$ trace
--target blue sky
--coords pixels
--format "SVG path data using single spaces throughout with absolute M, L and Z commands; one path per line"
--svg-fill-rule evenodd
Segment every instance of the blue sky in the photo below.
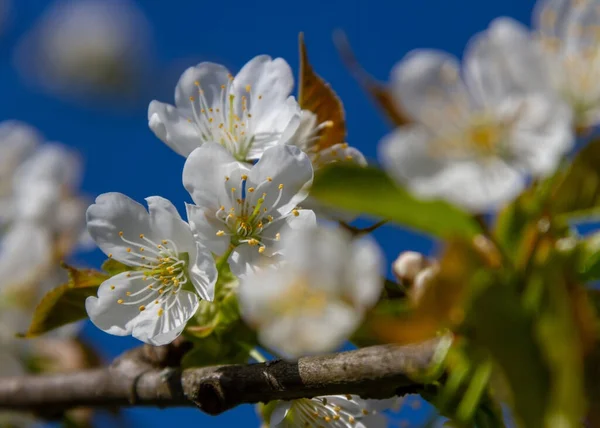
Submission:
M 311 61 L 317 71 L 333 86 L 344 102 L 348 124 L 348 142 L 362 150 L 369 158 L 375 158 L 377 141 L 389 130 L 386 124 L 339 60 L 331 36 L 335 29 L 344 29 L 361 63 L 378 78 L 386 80 L 392 65 L 413 48 L 439 48 L 460 56 L 470 36 L 486 27 L 493 18 L 504 15 L 529 24 L 533 0 L 482 1 L 478 0 L 305 0 L 301 2 L 274 0 L 250 1 L 138 0 L 138 4 L 151 23 L 154 57 L 149 81 L 138 105 L 125 108 L 104 103 L 91 97 L 83 103 L 48 95 L 24 83 L 14 68 L 12 59 L 16 43 L 51 2 L 40 0 L 14 0 L 12 18 L 0 39 L 0 118 L 24 120 L 39 128 L 50 140 L 59 141 L 79 149 L 87 160 L 83 188 L 91 197 L 109 191 L 120 191 L 138 200 L 151 195 L 159 195 L 169 198 L 181 209 L 189 198 L 180 181 L 183 159 L 155 138 L 147 127 L 146 106 L 154 98 L 171 103 L 176 81 L 185 68 L 204 60 L 223 63 L 234 72 L 253 56 L 261 54 L 284 57 L 296 72 L 298 63 L 297 38 L 299 32 L 304 31 Z M 126 412 L 126 426 L 161 427 L 174 420 L 208 428 L 214 426 L 257 426 L 258 422 L 252 406 L 244 406 L 215 419 L 194 410 L 159 410 L 137 409 Z M 375 233 L 390 262 L 402 250 L 433 251 L 436 245 L 425 237 L 387 226 Z M 88 325 L 83 333 L 109 358 L 136 344 L 134 340 L 110 337 Z M 98 267 L 103 258 L 99 251 L 75 256 L 79 263 Z

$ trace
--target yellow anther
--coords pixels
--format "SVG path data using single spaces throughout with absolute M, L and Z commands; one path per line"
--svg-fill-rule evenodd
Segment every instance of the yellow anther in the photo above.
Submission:
M 277 241 L 280 240 L 280 233 L 276 233 L 275 237 L 275 241 L 276 239 Z
M 262 95 L 259 95 L 258 98 L 260 101 L 262 99 Z
M 353 416 L 349 416 L 348 419 L 349 423 L 352 424 L 355 422 L 355 418 Z
M 209 123 L 211 123 L 215 120 L 211 117 L 208 119 Z
M 164 292 L 164 288 L 163 290 L 162 288 L 158 290 L 159 294 L 161 294 L 161 296 Z
M 331 422 L 331 417 L 327 416 L 326 415 L 323 419 L 326 421 L 324 422 L 329 422 L 327 423 Z
M 247 180 L 248 176 L 244 174 L 244 175 L 241 176 L 242 181 L 243 180 Z
M 126 296 L 131 296 L 131 292 L 127 291 L 129 292 L 126 292 Z
M 219 236 L 220 237 L 225 235 L 225 232 L 222 230 L 220 230 L 216 232 L 216 236 Z
M 131 248 L 127 248 L 126 250 L 128 253 L 131 252 Z
M 325 128 L 330 128 L 334 126 L 334 122 L 330 120 L 323 122 L 321 126 Z
M 213 108 L 209 108 L 209 112 L 213 112 Z
M 116 288 L 114 287 L 116 286 L 112 285 L 110 286 L 111 290 L 114 290 Z
M 352 396 L 350 394 L 346 394 L 345 396 L 347 400 L 352 400 Z
M 140 247 L 140 252 L 144 252 L 145 251 L 144 247 Z
M 253 117 L 252 116 L 249 112 L 247 116 L 249 117 L 247 118 L 249 118 Z
M 109 258 L 112 258 L 113 256 L 112 252 L 111 254 L 110 252 L 108 255 Z
M 200 85 L 199 81 L 196 80 L 194 83 L 195 86 L 199 87 Z
M 194 96 L 190 96 L 189 99 L 192 103 L 193 102 L 195 101 L 195 97 Z
M 337 414 L 333 416 L 333 420 L 337 421 L 338 420 L 340 419 L 340 415 Z
M 145 310 L 147 308 L 143 305 L 141 305 L 140 307 L 139 305 L 139 310 L 140 312 Z
M 337 412 L 341 411 L 341 407 L 339 406 L 334 406 L 333 409 L 336 413 Z
M 254 187 L 250 187 L 249 189 L 248 187 L 248 192 L 252 193 L 253 191 L 254 193 L 255 189 Z
M 350 155 L 348 155 L 344 158 L 348 161 L 350 161 L 354 158 Z
M 300 216 L 299 215 L 299 211 L 295 209 L 293 211 L 292 209 L 292 214 L 296 217 Z
M 278 189 L 281 190 L 285 187 L 284 186 L 283 184 L 279 184 Z
M 233 192 L 235 192 L 237 189 L 234 187 L 232 187 L 231 190 Z
M 164 310 L 162 308 L 158 310 L 158 315 L 159 317 L 163 315 L 164 314 Z
M 127 273 L 126 276 L 126 277 L 130 278 L 128 277 L 131 277 L 131 273 Z
M 124 231 L 119 231 L 119 236 L 121 236 L 122 237 L 124 233 L 122 232 Z
M 265 246 L 261 246 L 263 247 L 259 247 L 258 251 L 260 254 L 264 253 L 265 249 Z
M 224 124 L 222 123 L 221 124 L 220 122 L 219 127 L 221 130 L 224 126 Z
M 144 234 L 140 234 L 139 237 L 141 239 L 145 238 L 144 237 Z
M 230 179 L 229 176 L 225 176 L 225 181 L 228 181 Z
M 249 240 L 248 243 L 251 246 L 255 246 L 259 244 L 259 241 L 253 238 Z
M 337 156 L 338 154 L 337 150 L 331 150 L 331 155 L 333 156 Z
M 147 288 L 151 290 L 153 290 L 153 286 L 151 285 L 150 284 Z
M 268 214 L 267 219 L 270 223 L 271 222 L 273 221 L 273 216 L 269 215 Z
M 123 304 L 124 302 L 124 300 L 122 299 L 120 299 L 118 300 L 117 301 L 118 304 Z
M 164 239 L 162 242 L 163 245 L 166 245 L 167 243 L 166 239 L 165 241 Z
M 363 416 L 364 415 L 368 415 L 369 413 L 370 412 L 366 409 L 362 409 Z
M 250 92 L 251 88 L 251 85 L 247 84 L 245 88 L 247 92 Z
M 223 83 L 221 86 L 221 89 L 225 89 L 225 85 Z

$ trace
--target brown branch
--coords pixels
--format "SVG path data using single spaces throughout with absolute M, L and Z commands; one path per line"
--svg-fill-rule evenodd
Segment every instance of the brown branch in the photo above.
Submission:
M 147 348 L 138 348 L 123 355 L 107 368 L 85 371 L 76 373 L 18 377 L 0 379 L 0 409 L 10 409 L 14 411 L 34 411 L 41 414 L 55 414 L 66 409 L 76 407 L 152 406 L 167 407 L 195 405 L 207 413 L 216 415 L 243 403 L 252 403 L 336 394 L 356 394 L 368 398 L 384 398 L 417 390 L 419 385 L 411 379 L 411 375 L 420 373 L 428 367 L 434 352 L 436 340 L 420 344 L 404 346 L 390 345 L 377 346 L 331 355 L 301 358 L 298 362 L 277 361 L 260 364 L 215 366 L 181 371 L 175 368 L 160 369 L 148 356 Z

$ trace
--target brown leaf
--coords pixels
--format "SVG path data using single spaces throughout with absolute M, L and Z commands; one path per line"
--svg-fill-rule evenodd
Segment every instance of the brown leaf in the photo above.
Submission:
M 411 122 L 410 118 L 398 107 L 386 85 L 376 80 L 361 66 L 352 50 L 345 34 L 341 31 L 335 33 L 334 40 L 342 60 L 366 93 L 370 95 L 378 106 L 392 123 L 397 126 L 403 125 Z
M 317 143 L 318 149 L 321 150 L 345 142 L 346 132 L 344 108 L 341 101 L 330 85 L 321 78 L 313 69 L 309 61 L 304 39 L 302 32 L 299 36 L 300 66 L 298 101 L 301 108 L 310 111 L 316 115 L 318 124 L 328 122 L 329 126 L 325 127 L 321 132 L 319 141 Z

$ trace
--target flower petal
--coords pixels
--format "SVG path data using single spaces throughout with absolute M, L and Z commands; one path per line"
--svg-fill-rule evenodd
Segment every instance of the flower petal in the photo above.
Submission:
M 525 92 L 542 92 L 551 93 L 552 90 L 546 65 L 537 46 L 533 41 L 527 28 L 518 22 L 509 18 L 498 18 L 491 23 L 489 29 L 473 37 L 470 42 L 465 54 L 465 79 L 471 93 L 481 105 L 493 106 L 512 94 L 521 94 Z
M 130 299 L 127 295 L 128 292 L 133 294 L 142 290 L 147 287 L 147 283 L 141 276 L 133 277 L 128 277 L 128 272 L 123 272 L 107 280 L 101 284 L 98 290 L 98 297 L 88 297 L 85 304 L 87 313 L 95 326 L 104 331 L 110 334 L 120 336 L 125 336 L 130 334 L 142 313 L 139 308 L 140 305 L 119 304 L 118 302 Z
M 229 266 L 232 274 L 239 278 L 240 278 L 252 272 L 257 272 L 260 270 L 265 268 L 270 265 L 269 259 L 271 258 L 259 253 L 257 246 L 251 246 L 247 244 L 243 244 L 236 247 L 236 248 L 232 253 L 228 260 Z
M 307 194 L 306 187 L 312 183 L 313 175 L 313 170 L 311 162 L 307 155 L 295 146 L 283 145 L 273 147 L 265 151 L 262 157 L 250 171 L 248 175 L 248 186 L 257 188 L 262 185 L 260 192 L 256 191 L 256 197 L 263 192 L 267 193 L 263 207 L 272 207 L 275 201 L 279 199 L 276 208 L 279 213 L 285 215 L 300 202 L 306 198 Z M 277 189 L 282 184 L 282 190 Z
M 190 263 L 193 263 L 189 269 L 190 279 L 194 286 L 196 291 L 202 299 L 209 301 L 214 301 L 215 287 L 218 275 L 216 265 L 213 257 L 210 251 L 199 242 L 197 242 L 196 257 L 193 262 L 190 258 Z
M 202 140 L 193 124 L 188 121 L 189 117 L 184 116 L 181 111 L 171 105 L 154 100 L 150 104 L 148 108 L 148 123 L 150 128 L 154 134 L 176 152 L 183 156 L 188 156 L 191 152 L 202 144 Z
M 47 230 L 28 222 L 19 222 L 14 224 L 5 231 L 0 252 L 0 290 L 9 287 L 25 287 L 40 280 L 51 269 L 53 249 L 51 243 L 51 236 Z
M 275 350 L 286 359 L 296 359 L 302 356 L 320 354 L 337 350 L 346 341 L 356 328 L 361 320 L 362 316 L 349 306 L 339 302 L 330 302 L 319 316 L 312 315 L 308 316 L 286 316 L 266 325 L 259 332 L 259 340 L 268 347 Z
M 19 165 L 34 151 L 35 147 L 42 142 L 42 138 L 38 131 L 24 123 L 12 120 L 7 120 L 0 123 L 0 182 L 4 183 L 11 179 L 12 174 Z
M 183 221 L 175 206 L 167 199 L 157 196 L 153 196 L 146 199 L 148 205 L 150 218 L 150 227 L 154 236 L 158 237 L 157 242 L 167 239 L 172 240 L 177 246 L 178 252 L 188 252 L 191 261 L 196 257 L 196 246 L 189 225 Z
M 383 286 L 383 276 L 384 256 L 376 241 L 369 237 L 363 237 L 362 239 L 354 241 L 352 245 L 352 254 L 351 261 L 347 263 L 348 271 L 346 279 L 348 283 L 353 285 L 352 295 L 355 306 L 364 309 L 370 308 L 377 302 L 381 294 Z
M 235 160 L 231 154 L 223 147 L 217 143 L 206 143 L 201 147 L 193 151 L 188 158 L 185 163 L 183 171 L 183 184 L 196 204 L 201 207 L 210 209 L 214 212 L 222 205 L 230 205 L 230 191 L 231 183 L 226 185 L 226 177 L 232 176 L 233 172 L 241 170 L 247 173 L 249 169 L 245 166 Z M 239 181 L 232 185 L 239 186 Z
M 185 70 L 178 82 L 175 91 L 175 105 L 184 112 L 192 112 L 190 97 L 199 98 L 199 89 L 201 89 L 208 106 L 216 105 L 221 96 L 221 86 L 228 83 L 230 74 L 226 67 L 219 64 L 208 62 L 202 62 L 195 66 Z
M 14 179 L 14 185 L 17 189 L 25 187 L 41 182 L 50 182 L 60 186 L 65 186 L 72 188 L 78 186 L 81 179 L 81 161 L 79 157 L 75 152 L 60 144 L 54 143 L 47 143 L 42 146 L 19 167 Z
M 401 108 L 415 119 L 435 129 L 443 124 L 436 120 L 441 111 L 454 113 L 457 120 L 467 115 L 471 107 L 471 100 L 459 73 L 459 66 L 456 58 L 444 52 L 433 50 L 416 50 L 411 52 L 393 68 L 390 79 L 393 93 Z
M 269 428 L 278 428 L 283 421 L 286 417 L 290 409 L 292 403 L 289 401 L 278 401 L 273 410 L 269 422 Z M 286 425 L 281 425 L 282 428 Z
M 284 236 L 294 230 L 304 230 L 316 226 L 317 223 L 315 214 L 312 210 L 302 209 L 297 210 L 298 215 L 288 215 L 285 219 L 278 222 L 265 228 L 262 233 L 262 237 L 268 239 L 264 240 L 265 248 L 263 255 L 270 257 L 277 254 L 282 254 L 282 249 L 280 245 L 277 245 L 277 235 Z M 274 241 L 274 245 L 270 243 Z
M 164 308 L 162 315 L 159 315 L 160 305 L 153 305 L 145 309 L 140 315 L 138 320 L 134 326 L 132 333 L 133 337 L 146 343 L 156 346 L 162 346 L 170 343 L 178 337 L 186 326 L 188 320 L 194 315 L 198 308 L 199 304 L 199 300 L 196 294 L 186 291 L 180 290 L 177 294 L 173 306 L 169 303 L 170 308 Z
M 272 131 L 274 122 L 280 114 L 280 110 L 286 100 L 293 90 L 294 82 L 292 70 L 285 60 L 281 58 L 272 59 L 269 55 L 259 55 L 245 64 L 235 77 L 233 84 L 236 98 L 241 100 L 241 96 L 249 96 L 250 106 L 255 131 L 262 132 Z M 249 95 L 246 89 L 250 89 Z
M 442 198 L 474 212 L 483 212 L 493 209 L 515 197 L 524 187 L 525 179 L 522 173 L 497 158 L 483 159 L 445 159 L 442 154 L 434 157 L 431 142 L 431 135 L 419 126 L 406 126 L 398 129 L 383 139 L 380 146 L 380 157 L 385 168 L 394 178 L 406 185 L 419 196 L 425 198 Z
M 196 205 L 191 205 L 186 203 L 186 207 L 188 220 L 193 233 L 196 239 L 217 255 L 222 255 L 227 249 L 230 243 L 230 236 L 217 236 L 217 232 L 223 227 L 223 223 L 219 222 L 214 216 L 214 210 L 210 210 Z
M 116 260 L 129 265 L 136 265 L 140 259 L 126 250 L 130 246 L 124 242 L 119 235 L 120 230 L 124 232 L 126 238 L 137 239 L 140 234 L 145 234 L 152 239 L 152 231 L 149 214 L 143 206 L 124 195 L 120 193 L 113 192 L 100 195 L 96 198 L 96 202 L 89 207 L 86 213 L 87 224 L 89 233 L 103 252 Z

